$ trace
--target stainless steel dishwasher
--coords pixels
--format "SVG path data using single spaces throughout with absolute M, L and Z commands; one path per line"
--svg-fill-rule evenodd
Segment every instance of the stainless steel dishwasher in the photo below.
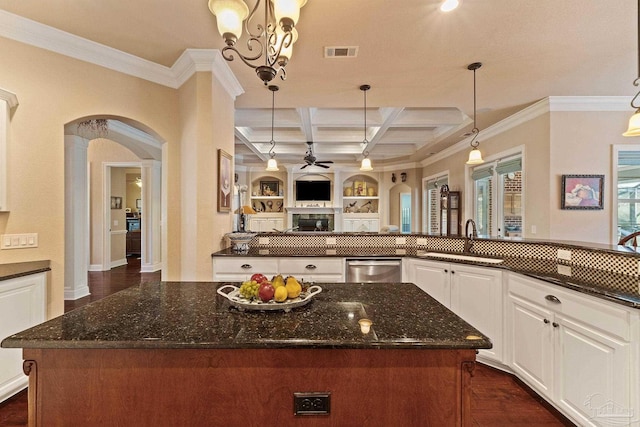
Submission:
M 402 260 L 399 258 L 359 258 L 355 259 L 346 259 L 346 282 L 365 283 L 402 282 Z

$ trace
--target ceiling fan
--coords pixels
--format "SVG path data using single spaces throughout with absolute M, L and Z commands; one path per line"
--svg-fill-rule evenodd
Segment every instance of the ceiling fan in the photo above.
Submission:
M 307 140 L 308 149 L 303 160 L 307 163 L 300 168 L 303 169 L 309 166 L 318 166 L 324 168 L 329 168 L 328 164 L 335 163 L 331 160 L 327 161 L 317 161 L 317 159 L 313 153 L 313 142 Z

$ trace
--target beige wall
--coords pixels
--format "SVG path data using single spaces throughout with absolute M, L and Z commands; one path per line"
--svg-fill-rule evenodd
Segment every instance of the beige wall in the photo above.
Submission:
M 167 242 L 166 277 L 176 279 L 181 277 L 181 211 L 182 207 L 181 146 L 187 136 L 197 137 L 201 146 L 196 158 L 200 164 L 196 178 L 208 179 L 202 189 L 203 200 L 198 213 L 204 214 L 195 235 L 199 240 L 189 243 L 198 247 L 198 278 L 204 278 L 210 270 L 210 252 L 220 246 L 221 235 L 232 228 L 230 216 L 205 210 L 215 208 L 213 190 L 216 168 L 216 144 L 233 154 L 233 100 L 219 84 L 211 85 L 211 76 L 196 79 L 209 80 L 203 106 L 196 97 L 191 96 L 192 103 L 205 110 L 192 119 L 189 111 L 179 111 L 185 104 L 176 90 L 0 37 L 0 50 L 8 61 L 6 67 L 0 67 L 0 87 L 17 95 L 19 104 L 12 114 L 10 128 L 8 180 L 10 212 L 0 214 L 0 233 L 38 233 L 39 248 L 1 251 L 0 258 L 2 263 L 50 259 L 52 271 L 48 291 L 48 314 L 50 318 L 63 312 L 64 284 L 64 125 L 85 116 L 102 115 L 128 118 L 154 131 L 166 143 L 163 152 L 163 183 L 168 195 L 166 218 Z M 195 135 L 182 131 L 182 120 L 197 120 L 199 133 Z M 216 98 L 215 110 L 211 105 Z

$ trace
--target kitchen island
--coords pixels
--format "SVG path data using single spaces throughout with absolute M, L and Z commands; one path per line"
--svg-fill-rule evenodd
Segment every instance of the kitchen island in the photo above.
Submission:
M 306 305 L 287 312 L 240 311 L 215 291 L 225 283 L 161 282 L 133 287 L 3 340 L 2 347 L 24 348 L 25 371 L 29 376 L 30 425 L 244 425 L 412 425 L 429 426 L 468 425 L 470 421 L 470 383 L 477 349 L 490 348 L 492 341 L 411 283 L 361 284 L 321 284 L 323 290 Z M 357 322 L 365 317 L 374 323 L 366 334 Z M 294 393 L 305 393 L 298 407 L 294 409 Z M 329 403 L 313 392 L 329 396 Z

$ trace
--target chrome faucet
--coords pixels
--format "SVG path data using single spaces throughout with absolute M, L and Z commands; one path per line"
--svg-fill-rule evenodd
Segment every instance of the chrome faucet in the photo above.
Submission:
M 465 233 L 464 252 L 467 253 L 471 252 L 474 243 L 474 239 L 478 237 L 476 225 L 474 219 L 467 219 L 465 226 Z M 469 231 L 469 226 L 471 223 L 472 229 L 471 234 Z

